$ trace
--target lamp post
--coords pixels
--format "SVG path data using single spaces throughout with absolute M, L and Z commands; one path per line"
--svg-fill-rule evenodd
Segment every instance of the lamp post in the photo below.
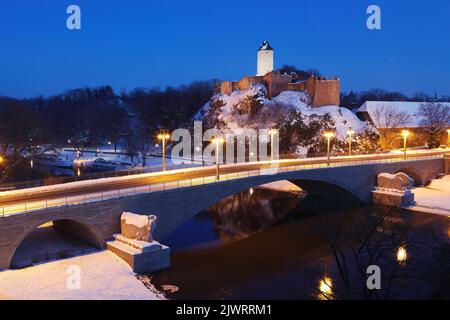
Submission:
M 450 129 L 447 129 L 448 136 L 447 139 L 447 149 L 450 149 Z
M 274 129 L 270 129 L 268 132 L 271 138 L 271 160 L 273 163 L 274 159 L 274 137 L 278 132 L 278 130 Z
M 351 126 L 347 132 L 349 141 L 348 144 L 349 142 L 349 156 L 352 156 L 352 144 L 353 136 L 355 133 L 355 132 L 352 128 Z
M 335 134 L 332 132 L 325 132 L 323 136 L 327 139 L 327 163 L 329 167 L 330 165 L 330 154 L 331 140 L 334 136 Z
M 216 179 L 218 182 L 220 178 L 220 174 L 219 152 L 219 146 L 224 144 L 225 143 L 225 139 L 221 137 L 219 138 L 214 138 L 210 141 L 216 145 L 215 156 L 216 154 Z
M 3 163 L 5 162 L 5 158 L 2 156 L 0 156 L 0 164 L 2 168 L 1 167 L 0 175 L 1 179 L 4 175 L 5 173 L 5 170 L 3 168 Z
M 402 134 L 404 141 L 404 160 L 407 160 L 407 140 L 410 135 L 410 132 L 408 130 L 404 130 L 403 129 Z
M 165 171 L 166 171 L 166 141 L 170 139 L 170 134 L 166 133 L 162 133 L 158 135 L 158 138 L 161 142 L 162 140 L 162 170 Z

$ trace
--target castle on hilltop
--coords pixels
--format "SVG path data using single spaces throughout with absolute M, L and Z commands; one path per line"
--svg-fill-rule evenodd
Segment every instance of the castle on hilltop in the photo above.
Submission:
M 294 71 L 290 74 L 283 74 L 278 70 L 274 71 L 274 50 L 270 45 L 268 41 L 264 41 L 258 50 L 257 55 L 257 76 L 246 76 L 239 81 L 224 81 L 220 83 L 220 93 L 228 95 L 237 90 L 246 90 L 255 84 L 262 84 L 266 87 L 269 99 L 271 99 L 284 91 L 306 91 L 311 98 L 311 103 L 313 107 L 318 107 L 328 105 L 340 105 L 340 79 L 336 77 L 325 77 L 310 75 L 307 79 L 301 78 Z

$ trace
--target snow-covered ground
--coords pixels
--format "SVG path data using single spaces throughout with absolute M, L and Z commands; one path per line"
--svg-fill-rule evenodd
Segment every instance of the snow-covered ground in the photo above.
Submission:
M 130 156 L 118 153 L 114 153 L 114 150 L 101 148 L 97 154 L 97 156 L 94 150 L 85 151 L 79 158 L 82 161 L 92 161 L 98 158 L 102 158 L 106 160 L 118 163 L 123 163 L 125 167 L 127 165 L 130 167 L 136 166 L 141 164 L 142 160 L 141 155 L 133 157 L 133 160 Z M 57 150 L 59 155 L 64 158 L 68 160 L 75 161 L 77 158 L 77 152 L 70 149 L 61 149 Z M 146 166 L 162 166 L 162 158 L 158 157 L 146 157 Z M 170 157 L 167 157 L 166 161 L 169 166 L 173 164 L 173 163 Z
M 290 193 L 299 194 L 303 192 L 301 188 L 289 181 L 283 180 L 285 181 L 279 181 L 262 185 L 261 185 L 256 188 L 260 189 L 264 189 L 277 191 Z
M 0 299 L 37 300 L 157 300 L 164 299 L 163 294 L 157 293 L 155 289 L 150 290 L 139 280 L 126 263 L 114 254 L 108 251 L 102 251 L 69 259 L 50 262 L 24 269 L 0 272 Z M 74 277 L 79 269 L 80 273 L 80 286 L 77 290 L 77 281 Z
M 416 188 L 412 190 L 415 196 L 416 205 L 413 209 L 420 211 L 420 207 L 431 209 L 427 211 L 434 213 L 443 215 L 450 216 L 450 176 L 446 176 L 441 179 L 437 179 L 432 181 L 428 186 Z

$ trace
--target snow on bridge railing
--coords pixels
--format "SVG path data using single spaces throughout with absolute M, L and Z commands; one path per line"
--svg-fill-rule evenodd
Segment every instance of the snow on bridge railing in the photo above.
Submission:
M 331 162 L 321 161 L 316 163 L 312 162 L 303 164 L 285 165 L 272 168 L 273 172 L 268 169 L 264 169 L 248 170 L 231 173 L 221 174 L 218 181 L 215 176 L 210 176 L 143 185 L 139 186 L 119 189 L 110 191 L 96 192 L 50 199 L 33 201 L 1 206 L 0 209 L 0 218 L 21 214 L 25 214 L 52 208 L 57 208 L 74 206 L 96 202 L 123 198 L 155 192 L 161 192 L 179 189 L 242 179 L 258 176 L 304 170 L 329 169 L 339 167 L 389 163 L 415 161 L 442 158 L 445 156 L 445 152 L 437 152 L 430 154 L 412 154 L 405 160 L 403 155 L 368 157 L 366 159 L 346 157 L 332 158 Z

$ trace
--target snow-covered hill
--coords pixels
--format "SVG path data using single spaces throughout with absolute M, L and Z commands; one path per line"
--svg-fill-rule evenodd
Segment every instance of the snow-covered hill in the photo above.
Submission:
M 233 129 L 240 126 L 237 124 L 244 124 L 244 127 L 251 126 L 258 126 L 258 123 L 253 123 L 252 119 L 258 120 L 258 116 L 251 116 L 237 112 L 243 104 L 248 103 L 251 99 L 255 104 L 260 104 L 261 108 L 258 113 L 262 113 L 272 115 L 269 119 L 270 122 L 275 122 L 290 110 L 294 110 L 300 112 L 307 118 L 313 115 L 321 116 L 329 113 L 335 124 L 336 136 L 342 138 L 347 136 L 347 129 L 352 128 L 357 134 L 361 134 L 368 128 L 366 123 L 361 121 L 348 109 L 333 105 L 314 108 L 310 107 L 310 96 L 305 92 L 289 91 L 285 91 L 270 101 L 266 96 L 266 91 L 263 85 L 256 85 L 245 91 L 235 91 L 230 95 L 218 95 L 212 98 L 211 101 L 204 105 L 194 118 L 196 120 L 203 120 L 211 108 L 212 104 L 222 100 L 223 104 L 219 111 L 218 120 L 223 121 L 228 129 Z M 268 123 L 259 124 L 266 127 Z M 269 123 L 272 125 L 276 127 L 276 123 Z M 245 120 L 248 123 L 241 123 Z
M 268 99 L 265 86 L 258 84 L 245 91 L 235 91 L 228 95 L 215 95 L 208 103 L 204 105 L 194 118 L 194 120 L 201 120 L 209 127 L 216 127 L 222 130 L 235 131 L 240 128 L 266 129 L 271 128 L 286 129 L 285 132 L 293 132 L 301 137 L 295 142 L 299 148 L 297 153 L 314 152 L 319 152 L 323 130 L 333 130 L 336 135 L 335 143 L 340 142 L 342 150 L 345 146 L 349 128 L 355 132 L 356 145 L 360 142 L 368 146 L 367 135 L 373 133 L 374 129 L 366 123 L 359 120 L 356 115 L 349 110 L 335 105 L 326 106 L 315 108 L 311 107 L 311 99 L 306 92 L 285 91 L 272 99 Z M 305 139 L 309 141 L 301 141 Z

